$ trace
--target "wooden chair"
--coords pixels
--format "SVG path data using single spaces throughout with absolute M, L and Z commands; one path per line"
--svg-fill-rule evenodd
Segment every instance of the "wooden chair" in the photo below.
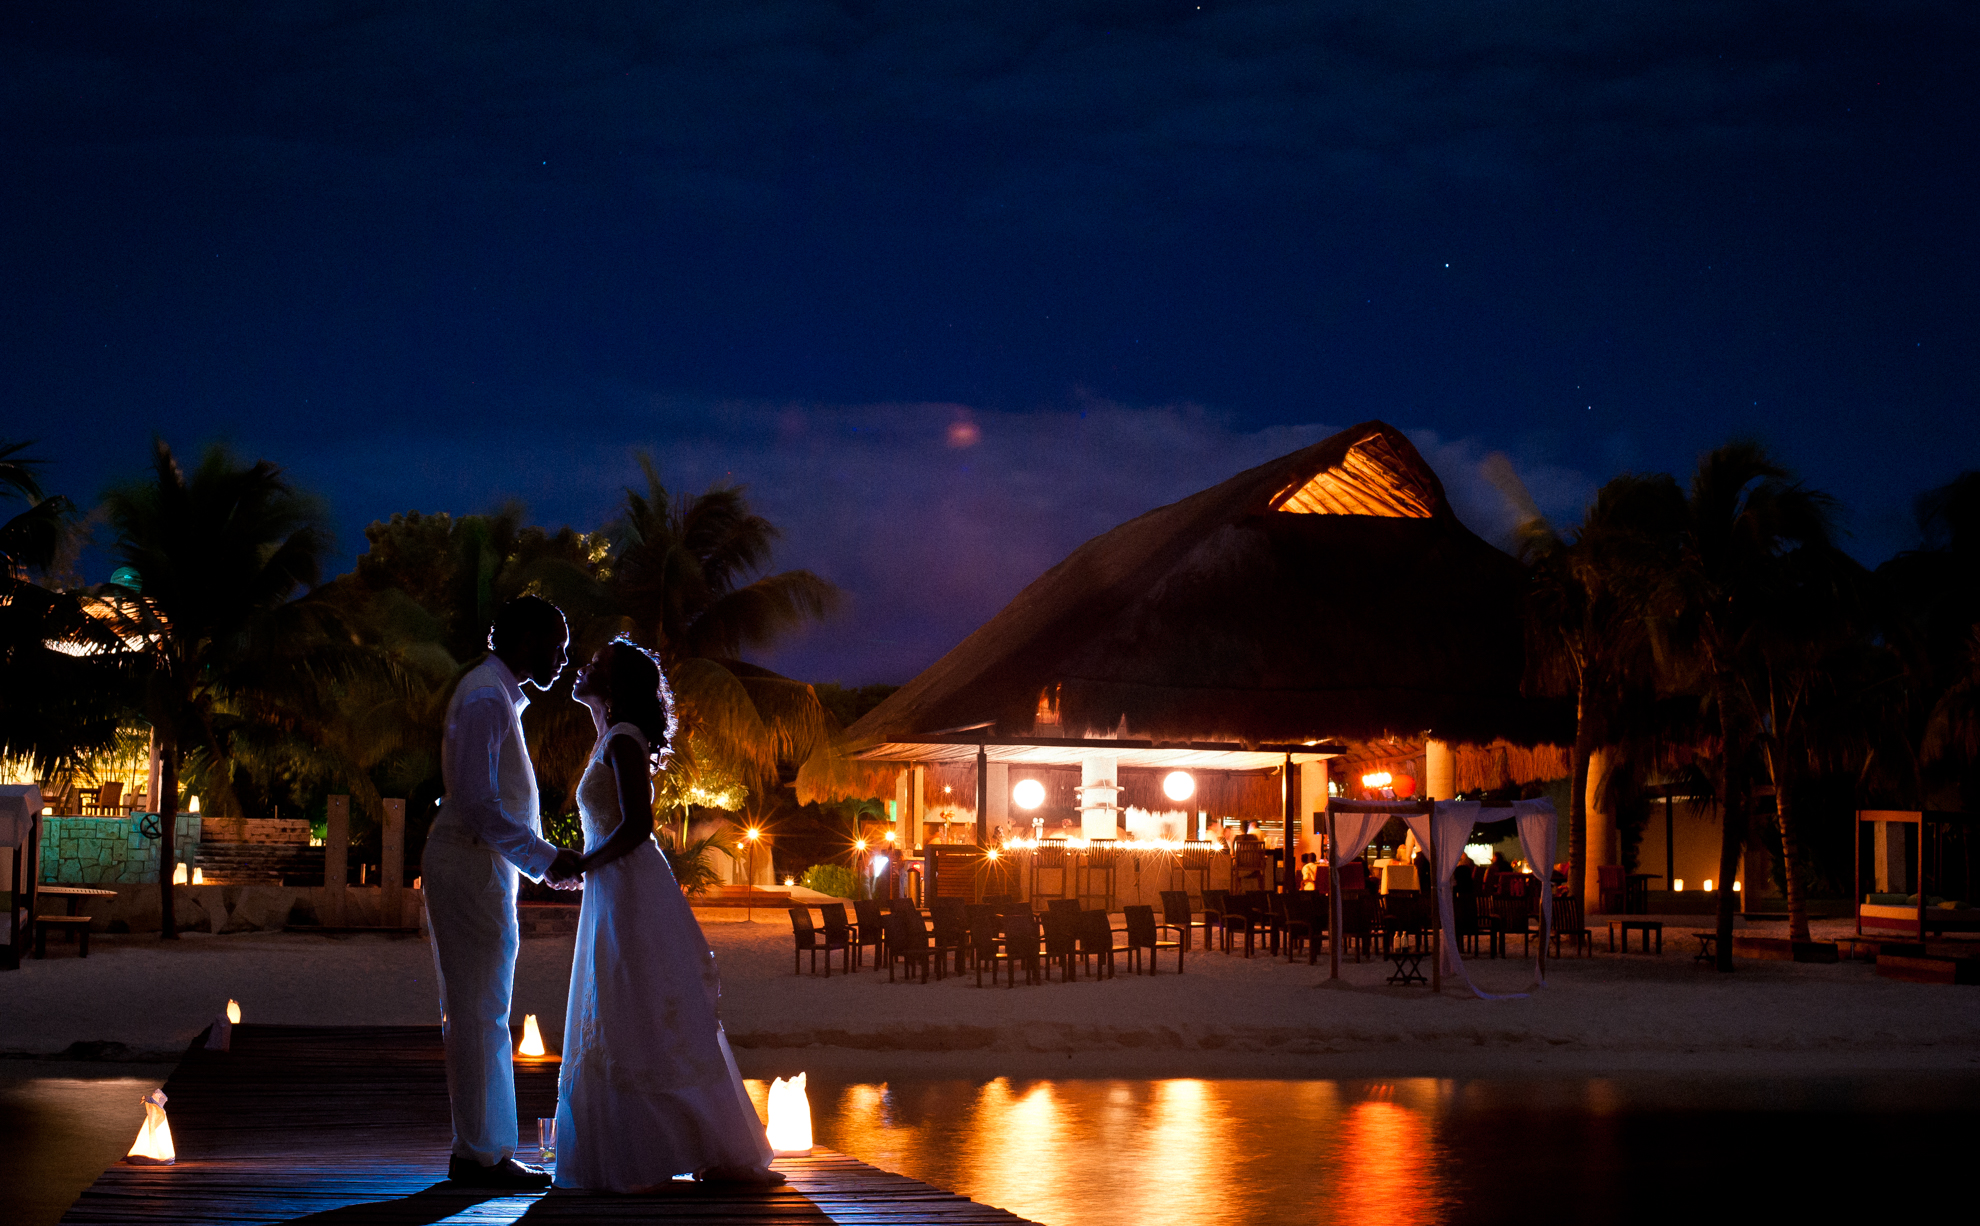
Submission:
M 879 902 L 875 900 L 854 900 L 853 906 L 856 919 L 855 928 L 856 939 L 861 946 L 870 945 L 874 948 L 875 968 L 879 969 L 886 954 L 887 927 L 885 913 Z
M 826 956 L 826 977 L 829 978 L 831 953 L 835 949 L 840 952 L 842 963 L 842 972 L 850 974 L 854 947 L 851 929 L 842 905 L 820 908 L 824 932 L 824 945 Z
M 1090 958 L 1094 976 L 1099 979 L 1102 971 L 1110 978 L 1115 976 L 1115 934 L 1106 911 L 1094 909 L 1080 911 L 1076 918 L 1075 929 L 1078 954 L 1082 968 L 1088 967 Z
M 1272 930 L 1268 909 L 1268 895 L 1259 890 L 1227 897 L 1224 914 L 1220 924 L 1222 950 L 1228 954 L 1233 951 L 1236 935 L 1242 932 L 1244 939 L 1244 955 L 1247 959 L 1253 955 L 1258 932 Z
M 1182 949 L 1187 951 L 1192 945 L 1192 929 L 1204 929 L 1207 948 L 1209 944 L 1209 926 L 1207 921 L 1193 918 L 1188 892 L 1180 890 L 1161 891 L 1159 896 L 1163 906 L 1163 926 L 1174 928 L 1178 931 Z
M 1303 943 L 1317 946 L 1327 930 L 1327 895 L 1314 891 L 1298 891 L 1284 898 L 1283 937 L 1289 963 L 1293 961 L 1297 947 Z
M 1627 881 L 1624 867 L 1620 865 L 1602 865 L 1597 868 L 1598 895 L 1597 900 L 1597 911 L 1601 914 L 1628 914 Z
M 808 951 L 811 956 L 811 972 L 816 974 L 818 954 L 822 951 L 826 956 L 826 976 L 829 977 L 831 952 L 836 948 L 841 954 L 845 964 L 843 970 L 850 971 L 850 958 L 845 931 L 841 927 L 837 944 L 832 944 L 830 927 L 822 938 L 813 924 L 809 907 L 793 907 L 786 909 L 793 927 L 794 943 L 794 974 L 803 973 L 802 955 Z
M 1028 908 L 1011 910 L 1003 913 L 1001 923 L 1003 934 L 1000 940 L 993 928 L 987 926 L 977 938 L 976 951 L 977 986 L 982 987 L 982 971 L 987 960 L 991 968 L 991 982 L 995 986 L 997 965 L 1002 964 L 1006 969 L 1007 987 L 1014 987 L 1018 967 L 1024 967 L 1028 984 L 1041 983 L 1040 937 L 1036 919 Z
M 1139 973 L 1140 952 L 1147 949 L 1148 973 L 1153 976 L 1159 969 L 1157 958 L 1160 949 L 1176 950 L 1177 973 L 1183 973 L 1184 954 L 1187 948 L 1187 930 L 1168 923 L 1157 924 L 1152 907 L 1142 905 L 1124 907 L 1126 943 L 1124 947 L 1132 972 Z M 1175 940 L 1162 940 L 1159 935 L 1164 930 L 1175 932 Z
M 1362 961 L 1363 956 L 1371 952 L 1377 933 L 1376 900 L 1364 891 L 1348 892 L 1344 889 L 1341 902 L 1342 916 L 1341 938 L 1344 953 L 1348 947 L 1354 948 L 1356 964 Z
M 935 973 L 938 980 L 942 977 L 942 963 L 932 957 L 933 950 L 925 922 L 916 908 L 907 907 L 894 910 L 887 918 L 887 956 L 889 981 L 894 982 L 894 968 L 896 961 L 900 962 L 907 980 L 912 981 L 914 968 L 918 965 L 921 972 L 921 983 L 927 983 L 931 961 L 935 964 Z
M 1552 910 L 1552 938 L 1555 958 L 1561 957 L 1561 946 L 1564 938 L 1574 941 L 1578 953 L 1588 955 L 1592 953 L 1592 934 L 1586 923 L 1582 901 L 1577 897 L 1569 897 L 1555 900 Z
M 81 814 L 91 816 L 119 816 L 122 812 L 121 800 L 124 784 L 120 781 L 109 781 L 100 786 L 94 799 L 81 807 Z
M 1046 978 L 1049 982 L 1049 969 L 1056 964 L 1061 968 L 1063 982 L 1071 982 L 1076 973 L 1075 961 L 1078 951 L 1078 913 L 1076 908 L 1069 912 L 1060 908 L 1052 908 L 1041 914 Z
M 1213 929 L 1221 931 L 1222 922 L 1231 891 L 1215 889 L 1206 889 L 1202 891 L 1204 923 L 1206 930 L 1206 948 L 1210 946 L 1208 930 Z
M 1235 842 L 1233 853 L 1232 888 L 1235 892 L 1250 883 L 1252 889 L 1263 892 L 1269 885 L 1269 853 L 1262 840 L 1252 837 L 1241 836 Z
M 962 974 L 969 940 L 969 930 L 967 905 L 959 898 L 938 898 L 931 901 L 930 915 L 932 920 L 935 956 L 946 965 L 949 955 L 954 954 L 956 974 Z

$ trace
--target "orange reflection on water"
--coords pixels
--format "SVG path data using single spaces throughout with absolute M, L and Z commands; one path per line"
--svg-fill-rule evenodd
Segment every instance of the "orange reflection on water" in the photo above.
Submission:
M 1437 1091 L 1434 1081 L 1370 1087 L 1369 1097 L 1348 1107 L 1342 1115 L 1332 1161 L 1336 1186 L 1354 1196 L 1390 1226 L 1421 1226 L 1443 1220 L 1447 1204 L 1438 1180 L 1444 1157 L 1435 1139 L 1432 1106 Z
M 996 1080 L 911 1079 L 883 1084 L 811 1082 L 814 1124 L 820 1144 L 1051 1226 L 1148 1226 L 1169 1222 L 1208 1226 L 1384 1221 L 1384 1225 L 1441 1222 L 1455 1207 L 1436 1122 L 1455 1096 L 1454 1086 L 1429 1080 L 1374 1083 L 1200 1080 Z M 761 1083 L 750 1083 L 751 1097 L 762 1103 Z

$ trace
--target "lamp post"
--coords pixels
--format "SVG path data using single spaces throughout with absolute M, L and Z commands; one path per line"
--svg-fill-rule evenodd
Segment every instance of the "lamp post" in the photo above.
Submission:
M 753 922 L 753 879 L 754 857 L 761 830 L 755 827 L 748 827 L 745 832 L 747 853 L 746 868 L 746 922 Z

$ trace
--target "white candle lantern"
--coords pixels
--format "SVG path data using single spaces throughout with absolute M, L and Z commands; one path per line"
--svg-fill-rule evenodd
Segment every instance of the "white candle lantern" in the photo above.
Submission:
M 207 1050 L 230 1051 L 231 1028 L 240 1022 L 242 1014 L 238 1002 L 230 997 L 225 1008 L 213 1021 L 206 1045 Z
M 802 1072 L 789 1079 L 777 1078 L 771 1085 L 768 1098 L 769 1118 L 767 1137 L 774 1154 L 778 1156 L 801 1156 L 809 1154 L 813 1146 L 811 1117 L 806 1090 L 806 1075 Z
M 167 1165 L 175 1163 L 175 1150 L 165 1110 L 167 1098 L 161 1088 L 142 1100 L 146 1113 L 146 1119 L 131 1149 L 124 1159 L 126 1163 Z
M 548 1053 L 540 1031 L 536 1014 L 529 1014 L 524 1018 L 523 1035 L 516 1052 L 516 1059 L 532 1062 L 543 1062 L 557 1059 Z

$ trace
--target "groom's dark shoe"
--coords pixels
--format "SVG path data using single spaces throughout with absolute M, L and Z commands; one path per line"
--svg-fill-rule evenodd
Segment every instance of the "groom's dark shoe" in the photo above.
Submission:
M 450 1158 L 448 1177 L 451 1182 L 473 1187 L 530 1190 L 548 1187 L 552 1182 L 552 1176 L 540 1168 L 508 1158 L 491 1166 L 482 1166 L 470 1158 L 455 1155 Z

